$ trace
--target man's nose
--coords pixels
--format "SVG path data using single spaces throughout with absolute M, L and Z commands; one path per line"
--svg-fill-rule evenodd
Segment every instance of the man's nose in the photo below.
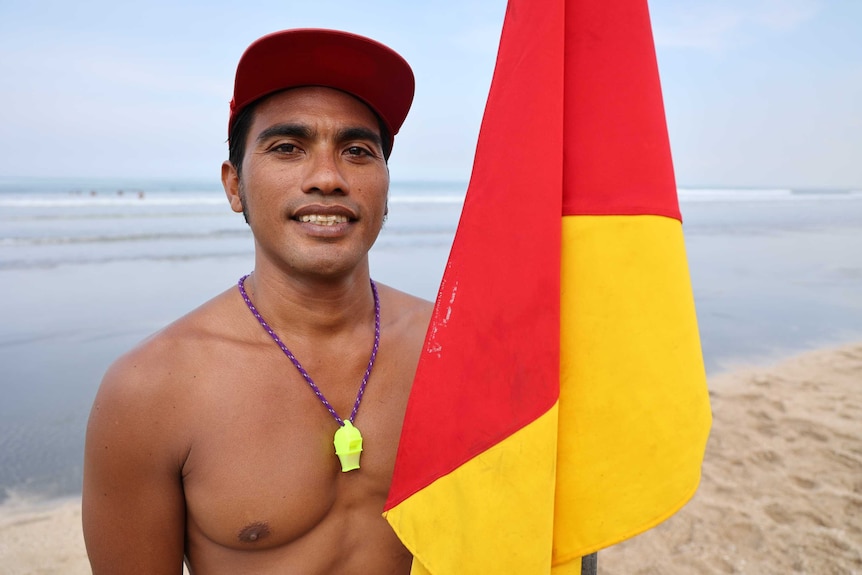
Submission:
M 303 189 L 306 193 L 339 194 L 346 194 L 348 190 L 348 185 L 335 154 L 328 151 L 314 154 L 308 164 Z

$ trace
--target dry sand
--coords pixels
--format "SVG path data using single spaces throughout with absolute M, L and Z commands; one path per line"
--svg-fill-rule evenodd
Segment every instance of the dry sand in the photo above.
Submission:
M 714 424 L 705 459 L 703 483 L 692 502 L 661 526 L 599 554 L 599 575 L 796 574 L 862 574 L 862 343 L 851 346 L 806 354 L 767 368 L 740 369 L 710 379 Z M 53 574 L 73 575 L 89 573 L 80 528 L 80 500 L 43 505 L 17 503 L 0 507 L 0 575 Z
M 90 574 L 90 569 L 86 556 L 81 528 L 81 511 L 80 498 L 47 504 L 37 504 L 18 502 L 0 507 L 0 575 L 61 575 Z

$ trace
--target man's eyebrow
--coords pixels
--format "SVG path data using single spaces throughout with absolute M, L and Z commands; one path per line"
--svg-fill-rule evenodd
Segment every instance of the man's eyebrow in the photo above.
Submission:
M 276 124 L 265 129 L 257 136 L 256 141 L 260 143 L 272 138 L 283 137 L 310 138 L 312 134 L 312 130 L 309 126 L 301 124 Z
M 370 141 L 382 148 L 382 139 L 380 134 L 376 131 L 363 127 L 350 127 L 342 129 L 338 133 L 338 141 L 363 140 Z
M 301 124 L 287 123 L 285 124 L 276 124 L 265 129 L 257 136 L 256 141 L 260 143 L 273 138 L 284 137 L 290 137 L 306 139 L 314 137 L 314 130 L 307 125 Z M 381 136 L 377 131 L 360 126 L 342 128 L 336 135 L 336 139 L 341 142 L 353 140 L 362 140 L 369 141 L 377 145 L 378 147 L 382 147 L 382 140 Z

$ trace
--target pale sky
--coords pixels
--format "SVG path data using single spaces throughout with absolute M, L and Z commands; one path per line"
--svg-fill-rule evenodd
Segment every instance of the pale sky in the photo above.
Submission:
M 0 0 L 0 176 L 218 178 L 220 163 L 226 158 L 226 122 L 236 62 L 247 45 L 259 36 L 286 27 L 339 28 L 370 36 L 395 48 L 412 64 L 417 81 L 417 99 L 396 144 L 390 164 L 393 179 L 467 180 L 490 81 L 506 3 L 499 0 L 337 2 L 333 0 L 248 2 L 152 0 L 146 2 L 94 1 Z M 651 0 L 650 5 L 677 179 L 681 186 L 862 187 L 862 2 L 855 0 Z

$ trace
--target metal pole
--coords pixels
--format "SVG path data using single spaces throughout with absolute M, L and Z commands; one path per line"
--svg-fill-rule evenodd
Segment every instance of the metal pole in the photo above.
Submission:
M 597 552 L 589 555 L 582 557 L 582 562 L 581 575 L 597 575 Z

